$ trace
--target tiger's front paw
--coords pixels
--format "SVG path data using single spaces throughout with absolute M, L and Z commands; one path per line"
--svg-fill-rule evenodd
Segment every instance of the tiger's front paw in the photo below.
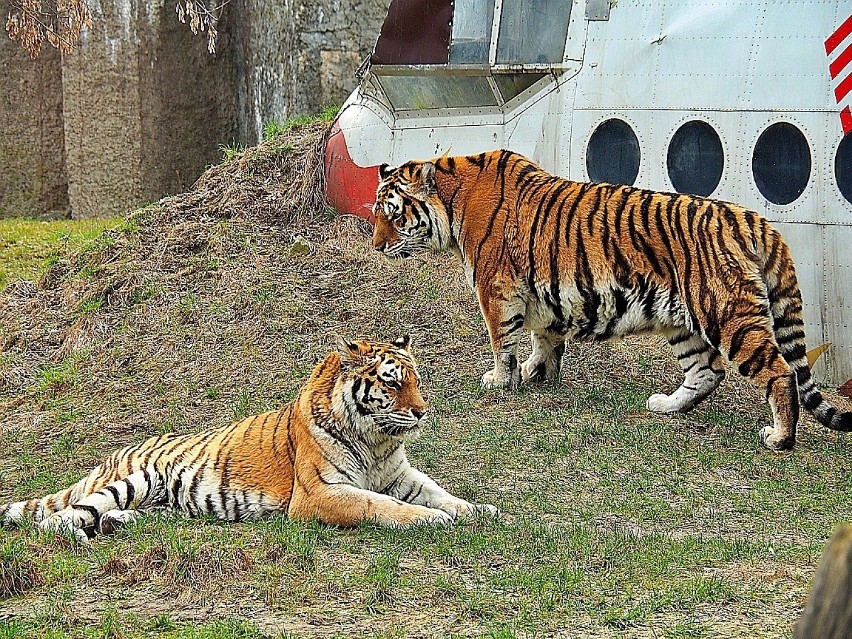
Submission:
M 524 383 L 541 383 L 549 381 L 558 381 L 560 377 L 560 368 L 556 360 L 542 360 L 531 357 L 521 364 L 521 378 Z
M 506 387 L 508 381 L 508 377 L 502 377 L 494 370 L 490 370 L 483 374 L 481 381 L 481 386 L 486 389 L 501 389 Z
M 429 525 L 446 526 L 453 524 L 453 517 L 448 513 L 440 509 L 434 508 L 424 508 L 424 513 L 410 520 L 404 525 L 415 526 Z
M 85 522 L 71 509 L 66 509 L 55 513 L 38 523 L 40 530 L 64 534 L 72 534 L 76 539 L 82 543 L 88 543 L 89 539 L 84 529 Z
M 667 395 L 660 393 L 650 395 L 646 402 L 646 407 L 649 411 L 659 413 L 674 413 L 679 411 L 679 404 L 673 400 L 672 396 Z
M 795 444 L 795 437 L 789 438 L 791 437 L 783 438 L 777 433 L 776 429 L 770 426 L 766 426 L 761 429 L 760 434 L 761 441 L 768 449 L 776 451 L 783 451 L 792 449 Z
M 499 511 L 495 506 L 488 504 L 474 504 L 461 499 L 443 502 L 435 506 L 447 513 L 454 519 L 471 519 L 483 515 L 494 517 L 499 516 Z
M 97 531 L 99 534 L 110 535 L 115 533 L 119 528 L 136 520 L 139 516 L 139 511 L 135 510 L 129 510 L 113 509 L 103 514 L 98 522 Z
M 499 518 L 500 512 L 498 508 L 491 504 L 470 504 L 471 508 L 465 513 L 458 516 L 465 519 L 472 519 L 482 517 L 495 518 Z
M 440 526 L 450 526 L 453 522 L 453 516 L 437 508 L 407 504 L 402 509 L 383 510 L 376 513 L 371 520 L 378 524 L 394 528 L 404 528 L 433 525 Z
M 481 386 L 486 389 L 506 389 L 515 390 L 519 388 L 520 384 L 520 369 L 516 369 L 515 375 L 508 374 L 504 371 L 499 371 L 493 369 L 484 373 L 481 379 Z
M 521 375 L 523 383 L 535 383 L 544 381 L 543 371 L 538 367 L 537 363 L 530 358 L 521 364 Z

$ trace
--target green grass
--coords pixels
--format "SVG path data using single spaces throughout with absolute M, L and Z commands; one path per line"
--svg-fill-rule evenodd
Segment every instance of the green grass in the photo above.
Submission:
M 339 110 L 341 105 L 328 105 L 320 113 L 296 116 L 283 122 L 271 121 L 265 124 L 262 133 L 262 138 L 264 142 L 272 141 L 296 128 L 318 122 L 331 122 Z M 233 144 L 222 144 L 218 147 L 222 154 L 222 159 L 224 163 L 230 162 L 241 156 L 247 149 L 243 144 L 231 143 Z M 286 156 L 294 150 L 293 144 L 286 143 L 284 144 L 276 144 L 268 148 L 277 155 Z
M 295 127 L 302 126 L 316 122 L 331 122 L 340 110 L 340 105 L 332 104 L 325 107 L 317 114 L 298 116 L 287 120 L 283 122 L 271 121 L 264 126 L 263 133 L 263 140 L 269 140 L 290 131 Z
M 199 625 L 173 622 L 166 614 L 147 619 L 134 615 L 122 614 L 116 606 L 101 614 L 101 618 L 83 622 L 73 622 L 55 615 L 43 614 L 28 621 L 13 620 L 9 621 L 0 620 L 0 639 L 131 639 L 156 637 L 162 639 L 261 639 L 268 636 L 260 632 L 252 622 L 246 619 L 232 618 Z
M 394 336 L 411 331 L 432 419 L 422 438 L 407 445 L 411 462 L 461 498 L 498 505 L 502 518 L 439 528 L 392 530 L 366 524 L 351 530 L 278 518 L 233 524 L 156 512 L 86 547 L 30 528 L 0 531 L 0 579 L 7 575 L 7 593 L 0 600 L 0 637 L 206 637 L 347 636 L 612 637 L 788 637 L 805 601 L 822 548 L 836 524 L 849 520 L 852 500 L 852 440 L 805 420 L 796 450 L 779 455 L 761 449 L 756 432 L 772 418 L 758 392 L 733 372 L 717 393 L 687 416 L 652 415 L 643 408 L 648 394 L 673 388 L 676 366 L 666 348 L 644 339 L 623 344 L 569 344 L 561 381 L 509 392 L 481 390 L 478 381 L 490 360 L 484 324 L 454 262 L 431 257 L 398 265 L 373 260 L 367 237 L 350 237 L 335 226 L 326 243 L 311 235 L 312 254 L 291 259 L 284 250 L 292 236 L 240 255 L 227 246 L 203 259 L 223 259 L 219 270 L 184 283 L 163 279 L 160 292 L 128 308 L 89 350 L 38 365 L 24 387 L 26 398 L 0 415 L 0 492 L 9 500 L 44 494 L 75 482 L 106 453 L 159 432 L 199 430 L 275 407 L 292 398 L 314 364 L 331 348 L 331 334 Z M 11 352 L 1 372 L 24 366 Z M 0 386 L 0 403 L 17 400 Z M 82 312 L 75 306 L 68 311 L 75 322 Z
M 55 259 L 57 254 L 75 250 L 89 244 L 105 230 L 120 225 L 120 220 L 114 218 L 73 220 L 40 221 L 16 218 L 0 219 L 0 291 L 10 282 L 17 279 L 35 279 Z
M 73 356 L 69 356 L 56 365 L 52 365 L 41 368 L 37 374 L 37 383 L 33 390 L 38 393 L 43 394 L 49 391 L 55 391 L 74 384 L 79 374 L 79 361 L 84 358 L 84 353 L 78 353 Z
M 220 144 L 219 149 L 222 154 L 222 162 L 229 162 L 235 159 L 243 153 L 246 149 L 245 144 L 233 143 L 231 144 Z
M 393 530 L 366 525 L 351 531 L 278 518 L 240 525 L 166 514 L 151 515 L 89 548 L 46 546 L 28 533 L 0 532 L 7 547 L 35 544 L 47 557 L 29 553 L 29 561 L 45 584 L 35 591 L 96 588 L 126 587 L 181 593 L 190 600 L 203 601 L 214 596 L 231 600 L 248 591 L 271 605 L 271 615 L 308 616 L 320 604 L 329 623 L 381 617 L 402 610 L 428 608 L 444 635 L 456 626 L 479 628 L 484 636 L 513 636 L 571 628 L 596 628 L 591 636 L 615 636 L 630 629 L 653 628 L 666 637 L 718 636 L 713 610 L 744 622 L 768 599 L 792 602 L 792 612 L 803 603 L 810 572 L 837 517 L 852 495 L 848 455 L 830 438 L 813 439 L 794 454 L 776 455 L 757 450 L 753 431 L 729 428 L 730 446 L 721 445 L 719 432 L 707 439 L 686 433 L 681 422 L 644 414 L 633 402 L 614 396 L 591 407 L 571 401 L 563 385 L 510 394 L 463 390 L 463 400 L 476 411 L 466 414 L 441 406 L 431 432 L 410 447 L 412 459 L 457 493 L 469 499 L 498 503 L 503 519 L 444 528 Z M 233 636 L 217 634 L 184 635 L 178 633 L 260 632 L 250 626 L 194 626 L 160 619 L 163 636 Z M 118 614 L 105 620 L 85 621 L 83 632 L 102 632 L 107 620 L 125 636 L 143 636 L 151 627 L 132 616 Z M 745 636 L 777 636 L 777 628 L 790 628 L 792 617 L 776 619 L 775 630 L 738 629 Z M 714 407 L 715 418 L 726 416 L 730 425 L 742 419 L 739 413 Z M 75 444 L 68 438 L 56 442 L 54 453 L 63 454 Z M 37 463 L 35 456 L 19 460 L 21 467 Z M 514 412 L 521 418 L 511 424 L 505 417 Z M 432 396 L 452 389 L 439 384 Z M 112 571 L 116 560 L 125 568 Z

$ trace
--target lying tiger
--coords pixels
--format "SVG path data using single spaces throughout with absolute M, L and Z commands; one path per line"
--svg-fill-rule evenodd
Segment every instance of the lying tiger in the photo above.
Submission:
M 636 332 L 654 332 L 666 336 L 684 372 L 684 382 L 672 395 L 654 394 L 646 401 L 649 410 L 665 413 L 689 411 L 716 389 L 725 375 L 723 354 L 765 391 L 774 415 L 774 425 L 762 428 L 761 439 L 768 448 L 780 450 L 794 447 L 800 402 L 826 427 L 840 431 L 852 431 L 852 412 L 839 412 L 824 400 L 814 383 L 807 363 L 800 291 L 791 255 L 781 235 L 758 214 L 737 205 L 699 197 L 649 191 L 628 186 L 574 182 L 550 174 L 518 153 L 500 150 L 480 154 L 408 162 L 397 168 L 382 164 L 375 208 L 374 247 L 392 258 L 405 258 L 425 249 L 453 251 L 461 260 L 469 283 L 474 288 L 489 331 L 495 366 L 481 377 L 483 386 L 516 388 L 521 382 L 559 378 L 566 338 L 601 340 Z M 531 356 L 519 366 L 516 349 L 523 330 L 531 331 Z
M 295 400 L 278 411 L 264 413 L 218 429 L 194 435 L 165 434 L 115 452 L 74 486 L 45 497 L 0 506 L 0 522 L 9 523 L 31 516 L 44 529 L 70 531 L 83 541 L 97 533 L 108 533 L 147 510 L 166 507 L 193 515 L 208 514 L 230 521 L 242 521 L 282 512 L 295 519 L 318 519 L 331 525 L 350 526 L 367 519 L 389 527 L 451 522 L 460 517 L 498 513 L 493 505 L 475 505 L 450 494 L 427 476 L 409 465 L 403 443 L 418 434 L 428 408 L 418 387 L 420 382 L 407 336 L 390 343 L 340 340 L 339 349 L 317 366 Z

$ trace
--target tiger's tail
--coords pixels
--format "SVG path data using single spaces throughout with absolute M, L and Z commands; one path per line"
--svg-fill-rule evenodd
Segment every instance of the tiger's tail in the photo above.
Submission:
M 42 497 L 23 501 L 0 504 L 0 525 L 13 524 L 22 520 L 29 518 L 36 522 L 41 521 L 53 513 L 64 509 L 72 502 L 72 495 L 76 485 Z
M 815 418 L 822 425 L 832 430 L 847 432 L 852 431 L 852 411 L 840 412 L 824 399 L 814 382 L 807 359 L 803 316 L 803 303 L 793 261 L 788 247 L 779 233 L 767 225 L 764 250 L 764 277 L 766 281 L 775 337 L 782 356 L 793 370 L 796 378 L 800 402 Z

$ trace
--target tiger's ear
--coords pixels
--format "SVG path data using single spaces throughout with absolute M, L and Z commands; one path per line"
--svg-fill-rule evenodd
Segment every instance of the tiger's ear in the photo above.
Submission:
M 422 190 L 427 193 L 435 193 L 437 189 L 436 187 L 435 176 L 436 168 L 434 163 L 430 162 L 424 162 L 421 168 Z
M 384 163 L 379 166 L 379 175 L 382 180 L 386 179 L 392 175 L 396 168 L 388 164 Z
M 410 335 L 406 334 L 394 340 L 393 340 L 392 344 L 396 347 L 402 350 L 407 350 L 410 343 Z
M 344 361 L 350 360 L 351 358 L 359 353 L 359 349 L 357 344 L 342 336 L 336 336 L 337 349 Z

